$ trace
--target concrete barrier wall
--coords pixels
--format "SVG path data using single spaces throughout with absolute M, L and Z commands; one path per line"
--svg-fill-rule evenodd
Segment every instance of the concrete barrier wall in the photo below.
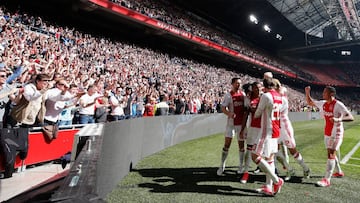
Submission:
M 225 128 L 226 118 L 224 114 L 205 114 L 201 115 L 190 115 L 172 116 L 150 117 L 106 123 L 104 127 L 102 148 L 100 157 L 97 168 L 97 189 L 98 193 L 101 197 L 105 198 L 107 194 L 113 190 L 117 185 L 141 159 L 166 148 L 182 142 L 206 136 L 224 132 Z M 292 121 L 301 121 L 315 119 L 319 118 L 319 114 L 306 112 L 294 113 L 289 114 Z
M 292 122 L 301 121 L 311 120 L 320 119 L 321 117 L 319 112 L 289 112 L 289 117 Z
M 97 173 L 97 189 L 98 193 L 101 197 L 105 197 L 108 193 L 112 191 L 125 175 L 129 173 L 130 169 L 136 165 L 141 159 L 166 148 L 182 142 L 210 135 L 224 132 L 226 119 L 224 114 L 205 114 L 203 115 L 187 115 L 175 116 L 147 117 L 117 122 L 106 123 L 104 127 L 102 150 L 98 164 Z

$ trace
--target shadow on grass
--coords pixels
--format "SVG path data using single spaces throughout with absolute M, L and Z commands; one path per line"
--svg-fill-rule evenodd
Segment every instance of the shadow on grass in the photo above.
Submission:
M 243 187 L 250 187 L 244 185 L 239 182 L 241 176 L 236 173 L 236 170 L 232 170 L 231 168 L 227 168 L 222 176 L 217 176 L 216 173 L 217 168 L 213 167 L 206 167 L 202 168 L 164 168 L 142 169 L 135 169 L 131 172 L 139 173 L 142 177 L 151 178 L 147 183 L 141 183 L 137 186 L 151 189 L 150 192 L 159 193 L 182 193 L 180 192 L 199 193 L 220 195 L 239 196 L 264 196 L 255 189 L 248 189 Z M 252 173 L 249 178 L 248 183 L 258 184 L 259 189 L 266 179 L 264 173 L 254 175 Z M 291 181 L 293 183 L 301 183 L 302 177 L 293 177 Z

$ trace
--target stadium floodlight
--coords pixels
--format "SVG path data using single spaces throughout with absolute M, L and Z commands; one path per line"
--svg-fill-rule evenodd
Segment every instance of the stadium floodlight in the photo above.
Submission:
M 270 27 L 269 27 L 266 23 L 263 27 L 265 31 L 270 33 L 271 31 Z
M 349 50 L 342 50 L 341 53 L 341 55 L 346 56 L 350 56 L 351 55 L 351 51 Z
M 249 16 L 250 21 L 255 24 L 258 24 L 258 21 L 256 17 L 252 14 Z
M 276 34 L 276 38 L 279 40 L 282 40 L 282 36 L 280 34 Z

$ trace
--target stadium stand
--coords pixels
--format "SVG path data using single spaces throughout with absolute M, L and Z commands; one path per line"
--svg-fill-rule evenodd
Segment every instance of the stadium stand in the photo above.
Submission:
M 69 28 L 57 27 L 53 25 L 48 26 L 44 20 L 40 27 L 35 27 L 36 18 L 20 14 L 3 13 L 3 18 L 7 19 L 2 31 L 4 54 L 3 61 L 10 72 L 15 70 L 21 64 L 26 71 L 23 72 L 20 83 L 26 83 L 30 79 L 32 74 L 45 73 L 53 75 L 60 74 L 60 76 L 66 78 L 70 84 L 76 84 L 80 90 L 84 90 L 89 85 L 101 80 L 100 91 L 104 91 L 106 82 L 106 89 L 113 90 L 118 86 L 122 88 L 129 86 L 133 88 L 135 93 L 143 96 L 149 94 L 157 98 L 162 91 L 171 94 L 184 93 L 187 100 L 191 104 L 190 99 L 199 95 L 201 99 L 205 98 L 216 106 L 219 102 L 223 93 L 229 85 L 224 82 L 240 73 L 230 72 L 223 68 L 199 63 L 183 58 L 173 57 L 163 53 L 158 53 L 146 48 L 141 48 L 134 45 L 123 44 L 119 42 L 113 42 L 108 39 L 102 38 L 97 39 Z M 244 83 L 257 80 L 247 75 L 240 74 Z M 103 47 L 103 50 L 95 51 L 94 47 Z M 19 47 L 19 50 L 9 49 L 9 47 Z M 210 81 L 219 81 L 221 84 L 215 84 Z M 102 72 L 109 77 L 101 77 Z M 166 65 L 167 71 L 162 70 Z M 19 32 L 21 36 L 13 34 Z M 18 58 L 22 59 L 22 63 L 19 62 Z M 156 86 L 153 81 L 161 86 Z M 202 85 L 207 84 L 208 88 Z M 112 50 L 111 54 L 108 50 Z
M 303 65 L 302 67 L 304 71 L 309 72 L 307 73 L 316 77 L 316 81 L 324 81 L 327 85 L 340 86 L 356 86 L 356 84 L 352 82 L 352 81 L 348 75 L 340 68 L 332 65 L 321 65 L 317 64 L 319 65 Z
M 181 95 L 187 106 L 185 113 L 194 114 L 207 112 L 212 113 L 218 112 L 220 103 L 224 94 L 230 87 L 228 83 L 232 77 L 240 77 L 243 83 L 262 80 L 242 72 L 231 70 L 228 67 L 203 63 L 191 58 L 182 57 L 154 50 L 150 48 L 97 36 L 86 33 L 73 27 L 59 26 L 52 22 L 38 16 L 34 16 L 22 11 L 14 11 L 1 6 L 0 11 L 0 40 L 1 66 L 7 70 L 9 76 L 8 83 L 15 84 L 22 86 L 32 80 L 34 75 L 44 73 L 51 75 L 53 79 L 52 86 L 58 78 L 65 78 L 68 83 L 77 87 L 81 92 L 85 92 L 89 85 L 96 85 L 99 94 L 109 93 L 119 97 L 119 102 L 125 105 L 129 101 L 133 109 L 131 114 L 134 119 L 137 115 L 137 111 L 143 112 L 148 98 L 156 98 L 158 103 L 160 94 L 168 94 L 174 106 Z M 112 0 L 112 2 L 158 20 L 237 51 L 250 57 L 280 68 L 285 71 L 293 73 L 309 83 L 318 85 L 329 84 L 339 86 L 357 85 L 349 80 L 359 83 L 353 76 L 358 73 L 356 67 L 350 65 L 348 69 L 344 70 L 331 66 L 322 69 L 310 66 L 297 66 L 271 55 L 224 30 L 217 28 L 204 19 L 188 11 L 167 5 L 165 1 L 122 1 Z M 303 89 L 286 84 L 290 103 L 290 111 L 303 111 L 305 106 Z M 359 108 L 360 100 L 356 95 L 352 95 L 351 99 L 341 99 L 353 109 Z M 134 92 L 129 98 L 125 94 L 127 88 L 131 88 Z M 204 103 L 213 109 L 200 112 Z M 324 69 L 328 72 L 335 73 L 337 77 L 336 79 L 325 73 Z M 321 95 L 320 90 L 313 95 Z M 77 123 L 75 115 L 73 124 Z M 326 83 L 320 83 L 316 81 L 326 81 Z

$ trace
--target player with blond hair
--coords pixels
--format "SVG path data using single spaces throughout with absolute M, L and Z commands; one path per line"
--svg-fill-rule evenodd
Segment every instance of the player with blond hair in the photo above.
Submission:
M 281 86 L 281 82 L 275 81 L 277 90 L 282 96 L 282 101 L 283 107 L 280 113 L 280 126 L 281 126 L 279 142 L 279 149 L 281 145 L 285 145 L 288 150 L 293 157 L 296 161 L 303 169 L 303 173 L 305 178 L 310 178 L 310 168 L 306 165 L 300 152 L 296 148 L 296 144 L 294 134 L 294 130 L 291 122 L 289 118 L 288 113 L 289 102 L 287 98 L 287 89 L 283 86 Z M 284 180 L 290 180 L 291 176 L 296 172 L 291 167 L 288 161 L 280 149 L 277 154 L 276 153 L 277 158 L 280 162 L 287 170 L 287 174 Z
M 264 93 L 261 95 L 258 106 L 254 114 L 254 118 L 261 118 L 261 129 L 259 138 L 255 144 L 255 149 L 252 153 L 252 159 L 257 166 L 266 174 L 266 183 L 263 187 L 259 189 L 259 192 L 269 196 L 272 196 L 279 193 L 284 183 L 283 179 L 278 177 L 275 173 L 274 156 L 278 150 L 278 140 L 280 136 L 280 111 L 282 108 L 282 96 L 275 90 L 275 86 L 274 82 L 272 78 L 265 78 L 263 81 L 264 89 Z

